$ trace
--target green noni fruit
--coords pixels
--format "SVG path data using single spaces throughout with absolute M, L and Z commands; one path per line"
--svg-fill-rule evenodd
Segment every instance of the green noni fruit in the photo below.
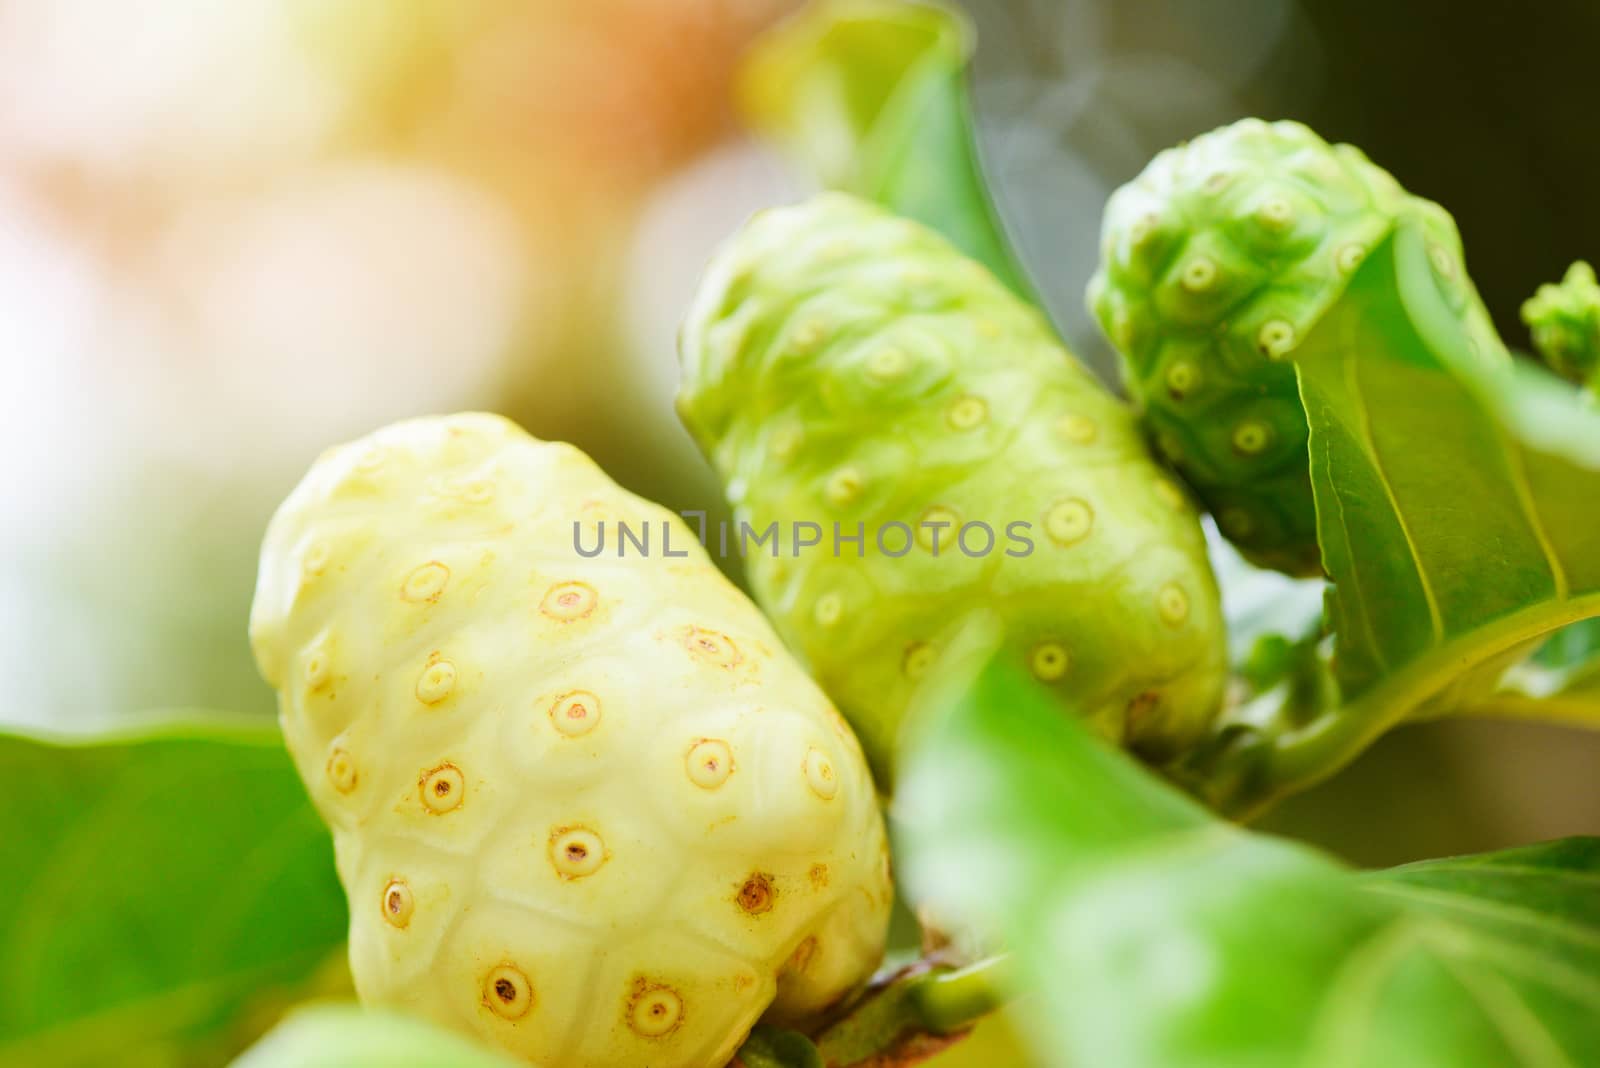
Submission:
M 1600 285 L 1589 263 L 1579 261 L 1570 266 L 1560 284 L 1544 284 L 1521 308 L 1523 323 L 1529 327 L 1533 344 L 1542 359 L 1561 376 L 1578 384 L 1586 384 L 1591 392 L 1600 394 Z
M 1405 218 L 1425 227 L 1436 269 L 1461 276 L 1468 305 L 1461 311 L 1469 331 L 1488 351 L 1500 348 L 1488 315 L 1464 274 L 1461 242 L 1452 218 L 1441 207 L 1410 194 L 1352 145 L 1330 145 L 1301 123 L 1246 119 L 1159 154 L 1139 176 L 1112 195 L 1104 216 L 1100 266 L 1088 289 L 1089 307 L 1123 358 L 1124 378 L 1157 450 L 1181 473 L 1215 517 L 1222 532 L 1253 562 L 1294 574 L 1313 574 L 1321 570 L 1307 448 L 1308 429 L 1293 367 L 1286 358 L 1341 296 L 1360 263 Z
M 1061 693 L 1107 736 L 1159 759 L 1183 749 L 1203 731 L 1218 705 L 1225 667 L 1218 596 L 1195 513 L 1181 489 L 1150 459 L 1131 414 L 1065 351 L 1042 316 L 934 232 L 849 195 L 827 192 L 799 205 L 762 212 L 722 247 L 707 270 L 682 331 L 680 413 L 722 477 L 736 518 L 757 598 L 853 723 L 881 777 L 890 769 L 899 730 L 914 692 L 973 610 L 982 609 L 1002 619 L 1011 661 Z
M 782 646 L 759 611 L 717 571 L 681 520 L 619 488 L 576 448 L 535 440 L 498 416 L 460 415 L 403 422 L 324 454 L 274 517 L 265 539 L 250 634 L 263 675 L 278 689 L 285 740 L 313 800 L 332 828 L 339 873 L 350 900 L 350 963 L 361 999 L 443 1022 L 548 1068 L 702 1068 L 725 1063 L 759 1017 L 790 1021 L 820 1012 L 862 984 L 880 961 L 891 899 L 885 838 L 875 787 L 849 727 Z M 605 523 L 654 539 L 651 556 L 584 555 Z

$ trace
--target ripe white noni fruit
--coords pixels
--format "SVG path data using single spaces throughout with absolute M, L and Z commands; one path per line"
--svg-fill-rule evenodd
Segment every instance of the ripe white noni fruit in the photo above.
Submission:
M 681 520 L 618 487 L 575 447 L 536 440 L 500 417 L 472 414 L 405 421 L 324 454 L 280 509 L 267 532 L 250 629 L 261 672 L 278 689 L 286 745 L 334 837 L 339 873 L 351 903 L 350 957 L 359 996 L 474 1033 L 545 1068 L 703 1068 L 725 1064 L 758 1018 L 792 1022 L 818 1012 L 859 986 L 880 962 L 891 895 L 884 829 L 872 781 L 851 730 L 787 653 L 757 609 L 717 571 Z M 651 539 L 649 555 L 616 556 L 618 522 Z M 588 559 L 596 540 L 604 522 L 607 551 Z

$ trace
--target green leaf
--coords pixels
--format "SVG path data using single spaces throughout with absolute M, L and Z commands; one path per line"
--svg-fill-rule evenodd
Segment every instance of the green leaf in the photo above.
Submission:
M 240 1012 L 307 978 L 345 937 L 345 903 L 334 874 L 331 845 L 271 722 L 226 723 L 211 718 L 168 722 L 95 738 L 0 735 L 0 775 L 11 787 L 0 825 L 9 877 L 0 884 L 0 1063 L 54 1066 L 188 1062 L 226 1042 Z
M 1509 669 L 1493 692 L 1459 707 L 1451 714 L 1510 719 L 1529 719 L 1591 727 L 1600 725 L 1600 647 L 1600 619 L 1591 619 L 1559 630 L 1530 660 Z
M 1540 370 L 1482 350 L 1485 331 L 1470 322 L 1469 282 L 1417 219 L 1404 216 L 1390 236 L 1366 257 L 1346 291 L 1292 354 L 1310 427 L 1311 470 L 1324 563 L 1332 583 L 1327 610 L 1337 640 L 1333 669 L 1340 696 L 1322 715 L 1274 722 L 1213 760 L 1207 797 L 1228 810 L 1242 812 L 1317 781 L 1345 765 L 1381 734 L 1406 720 L 1484 709 L 1505 674 L 1554 632 L 1600 613 L 1600 527 L 1593 502 L 1600 497 L 1600 413 L 1585 408 L 1576 392 Z M 1545 715 L 1600 727 L 1600 720 L 1551 707 Z M 1519 714 L 1541 714 L 1525 704 Z
M 897 806 L 902 874 L 935 908 L 1005 936 L 1017 958 L 1029 996 L 1035 1050 L 1046 1063 L 1139 1065 L 1145 1068 L 1575 1068 L 1600 1062 L 1600 842 L 1586 840 L 1370 874 L 1358 874 L 1312 849 L 1227 825 L 1092 736 L 1027 683 L 990 666 L 938 716 L 911 756 Z
M 459 1068 L 505 1068 L 522 1063 L 507 1058 L 485 1046 L 421 1020 L 386 1011 L 367 1010 L 353 1004 L 328 1004 L 305 1007 L 297 1011 L 233 1063 L 233 1068 Z
M 985 185 L 975 138 L 965 71 L 972 47 L 972 29 L 959 11 L 939 5 L 888 0 L 816 0 L 756 43 L 744 68 L 740 96 L 751 125 L 810 166 L 825 187 L 847 190 L 932 227 L 972 258 L 979 260 L 1020 297 L 1039 303 L 1015 257 Z

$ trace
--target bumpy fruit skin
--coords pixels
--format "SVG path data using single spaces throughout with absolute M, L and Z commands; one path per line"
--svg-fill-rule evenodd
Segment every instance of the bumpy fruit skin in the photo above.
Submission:
M 250 632 L 262 673 L 278 689 L 285 739 L 315 803 L 333 830 L 339 872 L 351 902 L 350 959 L 359 995 L 470 1032 L 546 1068 L 699 1068 L 726 1063 L 758 1016 L 789 1020 L 812 1015 L 864 982 L 881 957 L 891 896 L 884 831 L 872 779 L 848 726 L 786 652 L 755 607 L 717 572 L 682 521 L 619 488 L 576 448 L 535 440 L 498 416 L 460 415 L 403 422 L 323 455 L 277 513 L 267 533 Z M 616 522 L 651 528 L 653 556 L 616 558 Z M 592 550 L 602 520 L 608 529 L 607 552 L 588 560 L 574 550 L 575 522 Z
M 1522 306 L 1521 317 L 1530 330 L 1533 344 L 1542 359 L 1561 376 L 1578 384 L 1586 384 L 1590 392 L 1600 396 L 1600 285 L 1592 268 L 1586 261 L 1572 263 L 1560 284 L 1545 284 Z
M 1041 316 L 934 232 L 843 193 L 761 213 L 723 246 L 709 267 L 683 329 L 680 413 L 721 475 L 737 519 L 759 532 L 775 521 L 786 536 L 781 555 L 750 545 L 750 574 L 756 596 L 855 726 L 882 781 L 886 781 L 902 720 L 920 682 L 975 608 L 995 613 L 1004 623 L 1007 657 L 1068 698 L 1106 735 L 1159 759 L 1184 749 L 1204 730 L 1220 701 L 1224 653 L 1218 596 L 1193 507 L 1147 453 L 1131 415 L 1062 348 Z M 819 524 L 823 545 L 799 551 L 787 535 L 797 521 Z M 834 540 L 834 532 L 864 535 L 862 546 Z M 1019 522 L 1032 551 L 1008 536 Z
M 1448 212 L 1409 193 L 1352 145 L 1330 145 L 1298 122 L 1246 119 L 1159 154 L 1137 178 L 1112 195 L 1104 217 L 1100 268 L 1089 284 L 1088 306 L 1123 358 L 1124 377 L 1155 447 L 1184 477 L 1218 521 L 1219 528 L 1252 562 L 1294 574 L 1318 574 L 1320 562 L 1307 449 L 1308 429 L 1289 355 L 1341 295 L 1363 259 L 1405 217 L 1424 225 L 1437 266 L 1461 274 L 1469 306 L 1462 313 L 1486 353 L 1500 348 L 1488 315 L 1464 274 L 1460 237 Z

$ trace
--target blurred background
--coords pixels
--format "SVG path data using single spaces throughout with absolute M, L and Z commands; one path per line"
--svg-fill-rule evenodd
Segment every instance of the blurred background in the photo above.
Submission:
M 272 696 L 256 675 L 244 637 L 259 538 L 271 511 L 322 448 L 406 415 L 475 407 L 504 411 L 540 436 L 573 440 L 631 489 L 676 507 L 716 507 L 719 490 L 672 414 L 677 320 L 711 247 L 754 209 L 804 194 L 806 178 L 739 132 L 730 85 L 743 44 L 792 5 L 786 0 L 171 0 L 144 3 L 0 0 L 0 338 L 6 401 L 0 436 L 10 473 L 0 514 L 0 649 L 5 721 L 73 730 L 178 705 L 271 715 Z M 1512 346 L 1525 345 L 1518 304 L 1578 256 L 1600 257 L 1600 141 L 1591 135 L 1600 8 L 1588 0 L 1552 0 L 1534 9 L 1433 0 L 970 0 L 981 38 L 975 77 L 982 147 L 1007 222 L 1072 346 L 1103 374 L 1113 365 L 1082 307 L 1104 198 L 1162 147 L 1246 114 L 1302 119 L 1331 139 L 1355 141 L 1412 190 L 1447 204 L 1462 225 L 1474 277 Z M 1600 828 L 1600 735 L 1533 726 L 1462 722 L 1401 730 L 1330 786 L 1287 805 L 1270 820 L 1362 863 L 1387 863 Z

